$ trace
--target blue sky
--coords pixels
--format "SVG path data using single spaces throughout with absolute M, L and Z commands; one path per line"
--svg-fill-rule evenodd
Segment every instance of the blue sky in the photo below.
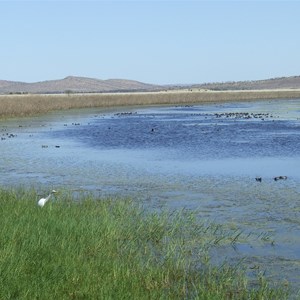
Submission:
M 287 76 L 300 75 L 300 17 L 300 2 L 296 1 L 148 1 L 45 1 L 11 1 L 0 1 L 0 79 L 31 82 L 63 78 L 70 75 L 104 79 L 115 78 L 132 79 L 150 83 L 165 84 L 250 80 Z

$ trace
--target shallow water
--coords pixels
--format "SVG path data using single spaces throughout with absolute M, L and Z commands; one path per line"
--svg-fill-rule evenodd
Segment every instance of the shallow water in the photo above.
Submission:
M 40 190 L 66 188 L 72 190 L 89 190 L 101 195 L 111 195 L 132 196 L 154 210 L 166 206 L 172 209 L 183 208 L 196 211 L 200 219 L 208 219 L 226 226 L 230 230 L 238 229 L 250 235 L 250 243 L 239 243 L 234 247 L 214 248 L 214 256 L 231 261 L 244 258 L 250 269 L 265 271 L 267 276 L 275 280 L 288 280 L 294 290 L 300 281 L 300 149 L 300 100 L 275 100 L 265 101 L 169 107 L 126 108 L 110 110 L 83 110 L 57 113 L 35 118 L 0 122 L 1 149 L 0 184 L 4 186 L 32 186 Z M 288 176 L 287 180 L 274 181 L 274 176 Z M 262 177 L 262 182 L 257 182 L 254 177 Z

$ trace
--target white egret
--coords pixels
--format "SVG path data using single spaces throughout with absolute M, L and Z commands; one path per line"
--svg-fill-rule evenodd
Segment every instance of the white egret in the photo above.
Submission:
M 41 198 L 38 202 L 38 205 L 41 207 L 43 207 L 53 194 L 57 193 L 56 192 L 55 190 L 52 190 L 50 194 L 45 198 Z

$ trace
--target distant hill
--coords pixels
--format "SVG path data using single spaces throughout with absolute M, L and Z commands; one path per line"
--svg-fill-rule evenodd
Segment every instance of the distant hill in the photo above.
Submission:
M 0 80 L 0 90 L 1 92 L 3 88 L 4 89 L 8 87 L 12 87 L 19 84 L 22 84 L 22 82 L 17 82 L 2 80 Z
M 161 87 L 156 85 L 148 84 L 132 80 L 116 79 L 103 80 L 91 78 L 81 77 L 69 76 L 65 78 L 60 80 L 54 80 L 31 83 L 8 81 L 4 80 L 0 80 L 0 94 L 37 93 L 35 94 L 44 93 L 79 93 L 112 92 L 141 91 L 150 91 L 154 90 L 161 89 Z
M 191 87 L 196 88 L 214 90 L 266 90 L 271 89 L 269 90 L 278 89 L 300 89 L 300 76 L 294 76 L 290 77 L 285 77 L 268 79 L 264 80 L 248 81 L 226 82 L 222 82 L 201 84 L 192 85 Z
M 250 81 L 224 82 L 208 83 L 188 85 L 156 85 L 143 83 L 138 81 L 121 79 L 112 79 L 104 80 L 82 77 L 69 76 L 63 79 L 46 81 L 31 83 L 19 82 L 0 80 L 0 94 L 16 94 L 31 93 L 35 94 L 60 93 L 92 93 L 115 92 L 135 92 L 167 90 L 194 88 L 213 90 L 263 90 L 286 89 L 300 89 L 300 76 L 286 77 L 268 79 L 264 80 Z

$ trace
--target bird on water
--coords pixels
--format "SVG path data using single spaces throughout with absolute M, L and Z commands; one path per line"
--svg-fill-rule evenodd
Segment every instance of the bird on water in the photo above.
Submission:
M 38 202 L 38 205 L 41 207 L 43 207 L 53 194 L 57 193 L 57 191 L 53 190 L 52 190 L 50 194 L 45 198 L 41 198 Z
M 272 178 L 276 181 L 281 180 L 286 180 L 287 178 L 287 176 L 279 176 Z

